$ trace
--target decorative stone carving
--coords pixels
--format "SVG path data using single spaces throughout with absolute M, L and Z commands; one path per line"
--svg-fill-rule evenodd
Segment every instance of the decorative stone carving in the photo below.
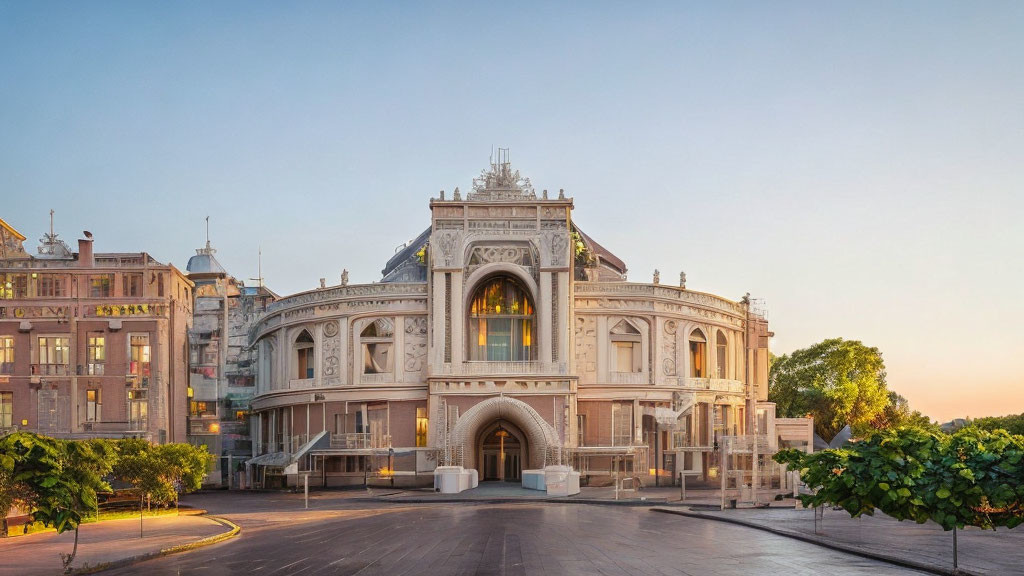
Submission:
M 596 378 L 597 364 L 597 340 L 596 319 L 590 316 L 575 318 L 575 350 L 578 366 L 581 372 L 588 377 L 591 382 Z
M 663 371 L 666 376 L 676 376 L 677 354 L 677 325 L 675 320 L 666 320 L 664 324 L 664 329 L 666 336 L 662 338 L 664 358 L 663 363 Z
M 518 245 L 476 245 L 471 249 L 468 261 L 468 267 L 472 269 L 478 266 L 491 263 L 510 263 L 522 266 L 534 266 L 534 261 L 532 251 L 528 246 Z
M 340 283 L 341 281 L 341 286 L 347 286 L 349 282 L 349 273 L 347 269 L 343 269 L 341 276 Z
M 537 198 L 529 178 L 522 177 L 518 170 L 513 170 L 508 162 L 507 150 L 499 149 L 498 159 L 491 161 L 489 169 L 482 171 L 480 176 L 473 180 L 474 191 L 467 194 L 467 199 L 477 201 L 512 201 Z
M 655 284 L 660 284 L 660 271 L 657 269 L 655 269 L 653 275 L 653 279 L 652 283 Z
M 680 274 L 679 286 L 684 289 L 686 288 L 686 275 L 685 271 L 681 271 Z
M 404 366 L 406 372 L 418 372 L 422 370 L 426 355 L 426 347 L 427 321 L 425 317 L 407 317 L 405 320 L 405 342 L 404 347 L 405 351 Z
M 454 231 L 442 231 L 437 233 L 436 245 L 441 256 L 440 260 L 444 262 L 444 267 L 449 267 L 455 265 L 455 250 L 459 240 L 459 234 Z
M 324 385 L 331 386 L 340 384 L 341 378 L 342 363 L 340 356 L 340 333 L 338 321 L 328 321 L 323 326 L 323 333 L 324 337 L 322 347 Z
M 567 233 L 554 233 L 549 235 L 549 244 L 551 256 L 551 265 L 556 266 L 565 266 L 568 254 L 568 244 L 569 242 Z

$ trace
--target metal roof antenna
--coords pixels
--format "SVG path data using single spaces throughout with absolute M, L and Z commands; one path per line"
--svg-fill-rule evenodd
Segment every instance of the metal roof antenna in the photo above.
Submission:
M 261 264 L 262 260 L 262 250 L 261 243 L 258 247 L 258 278 L 250 278 L 250 280 L 254 280 L 258 282 L 257 286 L 262 289 L 263 283 L 262 268 Z

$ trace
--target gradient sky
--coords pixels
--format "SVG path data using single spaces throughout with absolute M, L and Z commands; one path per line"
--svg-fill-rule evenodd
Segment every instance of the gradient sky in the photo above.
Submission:
M 262 245 L 265 282 L 281 294 L 313 288 L 323 276 L 333 285 L 346 267 L 353 282 L 373 282 L 396 247 L 429 225 L 428 199 L 440 190 L 468 189 L 495 146 L 511 147 L 511 161 L 540 189 L 564 190 L 576 200 L 575 221 L 626 261 L 633 281 L 649 281 L 655 267 L 670 284 L 685 269 L 690 288 L 738 299 L 746 291 L 766 300 L 779 354 L 837 335 L 882 349 L 891 387 L 935 419 L 1024 412 L 1024 73 L 1024 2 L 802 2 L 531 5 L 527 3 L 49 3 L 0 1 L 0 216 L 28 236 L 33 251 L 54 207 L 57 230 L 71 245 L 84 228 L 95 233 L 97 251 L 146 251 L 181 268 L 204 241 L 204 216 L 211 215 L 211 238 L 221 262 L 240 279 L 256 276 L 258 246 Z

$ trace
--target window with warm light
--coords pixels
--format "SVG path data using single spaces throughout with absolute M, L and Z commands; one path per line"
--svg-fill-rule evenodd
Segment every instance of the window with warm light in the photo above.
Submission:
M 707 341 L 703 333 L 699 330 L 694 329 L 689 336 L 690 360 L 690 377 L 697 378 L 702 378 L 706 377 L 706 347 Z
M 38 341 L 39 347 L 39 364 L 44 365 L 68 365 L 70 348 L 69 345 L 69 338 L 65 337 L 39 337 Z
M 130 344 L 129 355 L 130 360 L 129 367 L 129 374 L 140 377 L 142 386 L 148 386 L 150 374 L 151 350 L 148 334 L 131 334 L 129 340 Z
M 93 422 L 100 420 L 100 414 L 101 406 L 99 389 L 88 389 L 86 392 L 86 421 Z
M 416 410 L 416 435 L 415 437 L 416 447 L 427 447 L 427 442 L 428 425 L 427 410 L 425 407 L 418 407 Z
M 97 335 L 89 335 L 87 343 L 87 371 L 89 375 L 103 375 L 105 363 L 105 337 Z
M 529 361 L 535 359 L 536 326 L 534 305 L 527 291 L 519 282 L 508 277 L 494 277 L 476 289 L 470 306 L 469 323 L 470 361 Z
M 111 274 L 90 275 L 90 297 L 112 297 L 113 275 Z

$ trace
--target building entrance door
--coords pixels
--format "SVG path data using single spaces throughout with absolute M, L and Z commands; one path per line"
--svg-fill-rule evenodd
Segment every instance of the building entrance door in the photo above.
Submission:
M 522 447 L 519 439 L 516 434 L 510 431 L 507 423 L 500 423 L 485 435 L 482 442 L 482 462 L 483 466 L 482 475 L 482 480 L 509 481 L 517 481 L 521 480 L 522 460 Z

